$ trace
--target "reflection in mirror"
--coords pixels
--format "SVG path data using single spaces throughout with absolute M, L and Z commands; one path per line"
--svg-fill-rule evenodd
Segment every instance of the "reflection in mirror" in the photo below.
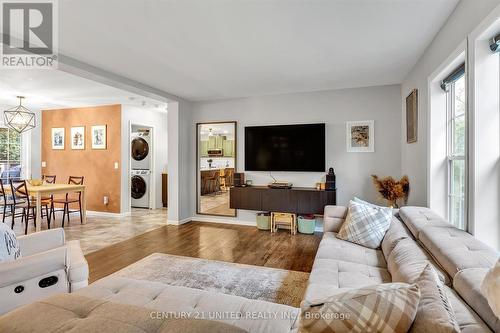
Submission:
M 198 187 L 197 214 L 228 216 L 236 216 L 236 210 L 229 207 L 230 186 L 233 186 L 234 178 L 234 173 L 236 169 L 236 122 L 222 122 L 218 123 L 203 123 L 197 124 L 197 153 L 198 167 L 197 171 Z

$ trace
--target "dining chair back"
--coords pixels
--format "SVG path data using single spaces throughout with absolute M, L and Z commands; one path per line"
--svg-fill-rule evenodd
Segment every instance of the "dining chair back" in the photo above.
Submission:
M 48 184 L 55 184 L 56 182 L 56 175 L 43 175 L 42 178 L 43 181 Z
M 24 180 L 12 180 L 11 178 L 10 182 L 12 197 L 12 199 L 14 203 L 14 205 L 20 202 L 28 202 L 29 205 L 29 196 L 27 188 L 26 181 Z

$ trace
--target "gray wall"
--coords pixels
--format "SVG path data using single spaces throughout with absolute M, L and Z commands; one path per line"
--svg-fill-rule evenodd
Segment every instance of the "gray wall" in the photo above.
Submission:
M 196 122 L 221 121 L 238 121 L 237 171 L 244 171 L 244 126 L 256 125 L 289 124 L 324 122 L 327 126 L 327 143 L 326 165 L 334 167 L 337 175 L 338 203 L 344 205 L 355 195 L 374 202 L 380 200 L 370 179 L 371 174 L 401 177 L 401 114 L 400 109 L 401 87 L 397 85 L 372 87 L 307 93 L 301 93 L 193 103 L 193 115 L 191 131 L 194 139 Z M 346 153 L 346 121 L 375 120 L 375 153 Z M 296 172 L 272 172 L 275 178 L 292 182 L 296 186 L 313 187 L 316 182 L 324 181 L 324 173 Z M 246 172 L 246 178 L 252 179 L 255 185 L 264 185 L 272 181 L 267 172 Z M 241 222 L 255 221 L 253 212 L 240 211 L 237 219 Z M 191 149 L 193 157 L 195 156 L 194 140 Z
M 405 115 L 405 98 L 413 89 L 417 88 L 419 101 L 418 106 L 418 143 L 407 144 L 405 134 L 402 138 L 401 156 L 402 172 L 408 175 L 413 182 L 409 200 L 409 204 L 423 206 L 429 206 L 427 195 L 428 179 L 427 171 L 428 165 L 428 152 L 427 145 L 428 127 L 428 78 L 453 52 L 474 28 L 487 16 L 490 11 L 500 3 L 498 0 L 487 0 L 471 1 L 460 1 L 456 8 L 436 37 L 402 83 L 402 105 L 401 109 L 402 115 L 402 133 L 406 132 Z

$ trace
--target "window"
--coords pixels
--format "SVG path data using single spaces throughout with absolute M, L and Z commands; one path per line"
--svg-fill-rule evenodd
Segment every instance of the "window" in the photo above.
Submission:
M 448 164 L 448 220 L 457 227 L 465 230 L 467 226 L 466 215 L 466 171 L 467 167 L 466 146 L 466 85 L 464 72 L 459 76 L 447 84 L 447 113 L 448 117 L 447 126 L 448 150 L 447 154 Z
M 10 179 L 19 180 L 21 177 L 22 160 L 21 162 L 22 150 L 22 139 L 21 134 L 17 133 L 16 131 L 6 127 L 0 127 L 0 176 L 4 184 L 4 186 L 8 184 Z

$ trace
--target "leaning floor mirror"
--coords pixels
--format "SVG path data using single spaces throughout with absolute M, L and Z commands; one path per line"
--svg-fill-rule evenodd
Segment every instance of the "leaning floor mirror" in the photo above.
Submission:
M 236 210 L 230 208 L 230 189 L 233 185 L 234 181 L 234 173 L 236 169 L 236 157 L 237 137 L 236 133 L 237 125 L 235 121 L 228 122 L 197 123 L 197 159 L 198 163 L 197 170 L 197 213 L 204 215 L 211 215 L 236 217 Z

